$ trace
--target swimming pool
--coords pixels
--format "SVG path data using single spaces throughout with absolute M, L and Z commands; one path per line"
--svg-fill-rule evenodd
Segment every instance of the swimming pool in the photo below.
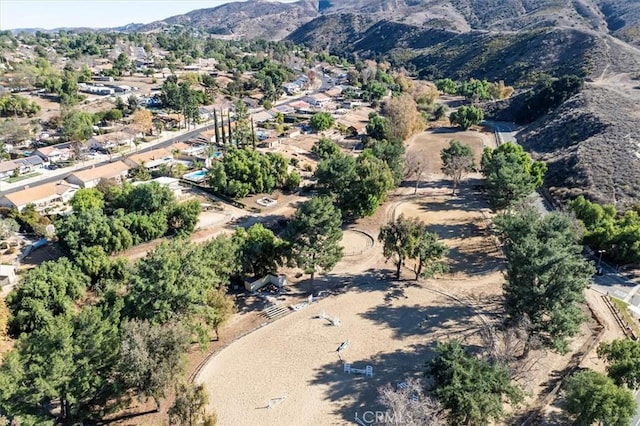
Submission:
M 196 182 L 200 182 L 206 179 L 207 173 L 208 171 L 205 169 L 201 169 L 203 170 L 200 170 L 183 175 L 184 179 Z

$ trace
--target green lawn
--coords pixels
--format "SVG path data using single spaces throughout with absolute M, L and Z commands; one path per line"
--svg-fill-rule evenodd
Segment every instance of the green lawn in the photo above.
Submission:
M 611 299 L 613 303 L 617 308 L 621 315 L 637 335 L 640 335 L 640 329 L 637 324 L 636 320 L 633 318 L 628 309 L 628 304 L 622 300 L 612 297 Z
M 14 183 L 23 180 L 40 175 L 40 173 L 36 172 L 32 172 L 34 173 L 29 173 L 24 175 L 16 176 L 18 177 L 13 176 L 6 179 L 6 182 L 10 183 Z

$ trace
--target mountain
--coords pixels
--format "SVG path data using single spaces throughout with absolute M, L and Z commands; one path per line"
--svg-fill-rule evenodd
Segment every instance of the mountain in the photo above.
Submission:
M 151 31 L 168 26 L 175 25 L 187 26 L 203 30 L 212 34 L 226 35 L 238 38 L 248 38 L 253 39 L 264 38 L 274 40 L 282 39 L 302 24 L 318 16 L 318 8 L 316 2 L 309 0 L 303 0 L 293 3 L 281 3 L 276 1 L 260 0 L 247 0 L 249 1 L 227 3 L 217 7 L 195 10 L 186 14 L 174 16 L 145 25 L 138 31 Z

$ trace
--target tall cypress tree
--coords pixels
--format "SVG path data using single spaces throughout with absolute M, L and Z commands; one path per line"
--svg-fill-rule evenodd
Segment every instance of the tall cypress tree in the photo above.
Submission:
M 221 113 L 221 125 L 222 137 L 223 145 L 225 145 L 225 147 L 227 143 L 225 130 L 224 123 L 224 115 L 221 108 L 220 115 Z
M 253 117 L 251 117 L 251 137 L 253 149 L 255 150 L 256 146 L 256 136 L 255 132 L 254 123 Z
M 230 109 L 228 112 L 228 128 L 229 142 L 231 146 L 233 143 L 233 135 L 232 131 L 231 122 Z
M 214 124 L 215 134 L 216 144 L 218 144 L 219 145 L 221 140 L 220 137 L 219 124 L 217 112 L 214 107 L 213 114 L 214 112 Z

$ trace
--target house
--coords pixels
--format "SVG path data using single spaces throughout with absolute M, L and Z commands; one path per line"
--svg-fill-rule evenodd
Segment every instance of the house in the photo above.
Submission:
M 322 108 L 328 105 L 332 98 L 323 93 L 317 93 L 312 95 L 304 97 L 304 101 L 305 101 L 311 105 L 316 107 L 318 108 Z
M 299 101 L 290 104 L 291 107 L 294 108 L 295 112 L 301 114 L 312 114 L 313 110 L 310 104 L 304 101 Z
M 33 172 L 33 171 L 44 168 L 44 162 L 42 158 L 36 155 L 32 155 L 25 158 L 20 158 L 13 161 L 19 166 L 19 173 L 22 174 Z
M 276 276 L 269 274 L 264 277 L 260 278 L 246 278 L 244 281 L 244 285 L 246 290 L 251 292 L 255 292 L 261 288 L 270 284 L 274 286 L 278 291 L 284 287 L 287 283 L 286 276 L 282 275 Z
M 44 167 L 44 163 L 43 159 L 36 155 L 33 155 L 28 157 L 11 160 L 0 161 L 0 178 L 7 178 L 15 175 L 19 175 L 29 173 Z
M 118 161 L 100 166 L 75 172 L 66 178 L 67 182 L 83 188 L 94 188 L 103 179 L 111 179 L 120 182 L 129 174 L 130 167 L 122 161 Z
M 20 165 L 15 162 L 16 161 L 11 160 L 8 160 L 4 161 L 0 161 L 0 179 L 3 178 L 7 178 L 12 176 L 16 173 L 19 173 Z M 18 172 L 15 171 L 17 170 Z
M 162 165 L 172 166 L 173 160 L 173 156 L 172 152 L 164 148 L 161 148 L 136 154 L 130 156 L 123 161 L 132 168 L 137 168 L 143 166 L 150 170 L 156 169 Z
M 2 264 L 0 267 L 0 287 L 14 284 L 16 281 L 15 267 L 12 265 L 6 265 Z
M 177 153 L 183 156 L 193 158 L 205 157 L 208 146 L 205 144 L 201 144 L 197 143 L 193 144 L 188 144 L 183 142 L 179 142 L 174 144 L 169 148 L 173 154 Z
M 101 86 L 88 85 L 84 83 L 80 83 L 78 86 L 78 90 L 82 92 L 103 96 L 107 96 L 115 94 L 115 90 L 109 87 Z
M 340 96 L 341 95 L 343 90 L 341 86 L 335 86 L 325 91 L 324 94 L 332 98 L 336 98 Z
M 274 116 L 268 111 L 262 111 L 251 115 L 251 120 L 252 118 L 253 122 L 258 124 L 273 120 Z
M 73 156 L 70 143 L 65 143 L 39 148 L 32 153 L 38 156 L 43 159 L 44 163 L 56 163 L 69 160 Z
M 135 135 L 122 131 L 115 132 L 94 136 L 87 141 L 88 145 L 91 149 L 112 150 L 120 148 L 118 147 L 126 146 L 131 147 L 134 145 Z
M 0 206 L 11 208 L 15 208 L 21 212 L 29 204 L 33 204 L 37 211 L 41 211 L 55 203 L 59 202 L 64 203 L 68 202 L 79 188 L 79 186 L 63 181 L 48 183 L 24 189 L 19 191 L 3 195 L 0 199 Z

